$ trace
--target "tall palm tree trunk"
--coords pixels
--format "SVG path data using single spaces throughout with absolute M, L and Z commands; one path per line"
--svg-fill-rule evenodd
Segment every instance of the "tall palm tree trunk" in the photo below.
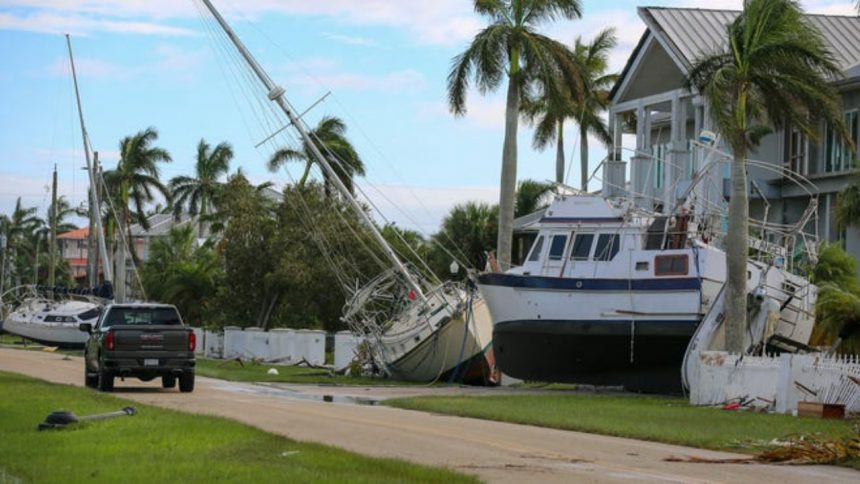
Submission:
M 587 192 L 588 174 L 588 141 L 587 130 L 580 126 L 580 149 L 581 189 L 583 192 Z
M 502 271 L 508 270 L 511 262 L 514 209 L 517 171 L 517 133 L 520 105 L 520 97 L 518 67 L 518 52 L 515 48 L 511 55 L 512 59 L 512 67 L 508 85 L 504 143 L 503 148 L 500 187 L 499 216 L 499 227 L 497 245 L 497 257 Z
M 300 188 L 304 187 L 305 184 L 309 176 L 311 170 L 312 164 L 309 160 L 308 162 L 306 162 L 305 168 L 301 178 L 298 183 L 298 187 Z
M 746 151 L 744 147 L 734 150 L 735 159 L 732 165 L 732 187 L 728 218 L 728 230 L 726 238 L 727 276 L 726 333 L 726 350 L 733 352 L 742 352 L 747 320 L 747 270 L 748 248 L 747 225 L 749 210 L 745 157 Z
M 200 210 L 198 216 L 198 225 L 197 238 L 203 238 L 206 236 L 206 232 L 208 232 L 204 218 L 208 212 L 208 198 L 204 192 L 201 197 L 201 203 Z
M 563 120 L 558 122 L 557 127 L 556 163 L 556 183 L 560 184 L 564 184 L 565 168 L 565 157 L 563 135 Z

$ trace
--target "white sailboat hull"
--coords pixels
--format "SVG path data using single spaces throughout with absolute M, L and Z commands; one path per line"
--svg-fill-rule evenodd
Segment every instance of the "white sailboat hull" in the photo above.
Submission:
M 57 303 L 40 301 L 26 303 L 6 317 L 3 326 L 4 331 L 38 342 L 48 345 L 75 348 L 82 348 L 85 344 L 89 335 L 79 330 L 79 324 L 86 322 L 94 324 L 97 319 L 97 314 L 87 319 L 81 319 L 77 316 L 100 307 L 93 303 L 78 301 L 68 301 Z M 44 320 L 50 316 L 59 316 L 75 320 L 59 322 Z
M 478 297 L 473 303 L 471 318 L 464 318 L 462 312 L 445 323 L 439 326 L 435 332 L 431 332 L 424 326 L 418 326 L 414 332 L 400 335 L 396 338 L 383 337 L 382 343 L 384 350 L 390 353 L 411 347 L 398 358 L 388 364 L 388 370 L 393 378 L 417 381 L 433 381 L 439 379 L 452 379 L 458 381 L 475 381 L 480 380 L 484 383 L 498 383 L 492 351 L 492 323 L 486 303 Z M 416 337 L 420 342 L 416 344 Z

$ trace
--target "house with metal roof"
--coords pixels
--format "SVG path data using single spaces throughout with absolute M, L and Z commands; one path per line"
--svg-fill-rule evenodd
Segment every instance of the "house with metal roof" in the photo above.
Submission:
M 611 196 L 630 194 L 639 206 L 669 211 L 690 184 L 690 178 L 707 163 L 707 154 L 693 142 L 703 130 L 716 131 L 708 113 L 707 100 L 684 87 L 685 78 L 698 58 L 708 53 L 724 50 L 727 43 L 726 26 L 740 15 L 739 11 L 684 8 L 640 7 L 637 12 L 647 28 L 630 57 L 610 95 L 609 123 L 614 132 L 614 142 L 604 166 L 604 192 Z M 765 137 L 758 150 L 749 154 L 748 159 L 766 162 L 749 168 L 751 216 L 776 224 L 797 224 L 811 205 L 814 213 L 804 230 L 817 234 L 822 241 L 844 241 L 846 249 L 856 257 L 860 257 L 860 232 L 854 228 L 840 232 L 834 218 L 837 194 L 853 181 L 857 173 L 852 162 L 856 157 L 836 132 L 827 125 L 821 126 L 819 139 L 812 140 L 788 126 Z M 845 119 L 855 146 L 860 140 L 860 17 L 807 14 L 806 20 L 819 30 L 844 74 L 832 82 L 842 95 Z M 723 163 L 722 169 L 710 171 L 696 194 L 705 203 L 722 203 L 729 194 L 729 168 Z M 810 194 L 791 182 L 790 169 L 814 183 Z M 623 149 L 623 134 L 635 135 L 635 149 Z M 629 191 L 624 189 L 628 170 L 630 179 Z M 723 144 L 721 151 L 730 151 Z

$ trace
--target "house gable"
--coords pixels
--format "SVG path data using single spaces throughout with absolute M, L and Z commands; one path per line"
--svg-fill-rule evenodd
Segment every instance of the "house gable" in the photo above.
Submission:
M 663 46 L 650 31 L 646 31 L 635 54 L 631 58 L 624 70 L 612 94 L 612 100 L 615 104 L 677 89 L 683 87 L 685 75 Z

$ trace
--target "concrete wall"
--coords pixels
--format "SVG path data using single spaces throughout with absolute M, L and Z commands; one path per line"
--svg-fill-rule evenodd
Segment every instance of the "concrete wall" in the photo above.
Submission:
M 254 360 L 286 364 L 294 364 L 303 360 L 315 365 L 325 365 L 325 331 L 317 330 L 277 328 L 267 332 L 259 328 L 241 328 L 233 326 L 224 327 L 224 334 L 208 332 L 203 336 L 206 340 L 204 353 L 206 357 L 215 358 Z

